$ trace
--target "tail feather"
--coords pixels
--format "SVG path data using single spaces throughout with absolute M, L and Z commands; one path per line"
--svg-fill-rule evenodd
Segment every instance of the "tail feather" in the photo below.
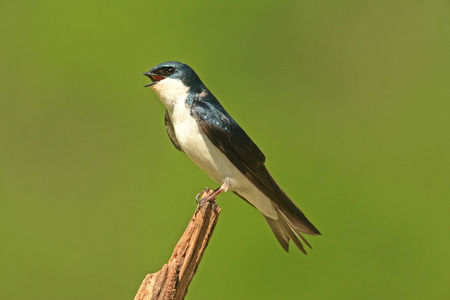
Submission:
M 297 214 L 285 209 L 273 205 L 277 212 L 278 218 L 273 219 L 262 214 L 271 228 L 277 239 L 285 251 L 289 253 L 289 241 L 292 240 L 295 245 L 304 253 L 307 254 L 300 240 L 312 249 L 311 245 L 307 241 L 300 233 L 304 233 L 312 235 L 319 235 L 321 234 L 318 229 L 314 226 L 298 208 L 296 208 Z M 255 208 L 255 206 L 235 191 L 233 192 Z M 295 206 L 295 204 L 291 203 Z
M 285 216 L 285 217 L 297 230 L 307 234 L 314 235 L 319 235 L 321 234 L 319 230 L 302 214 L 304 216 L 301 219 L 296 215 L 287 210 L 285 210 L 279 209 L 281 210 L 281 214 Z
M 279 219 L 277 220 L 272 219 L 263 215 L 265 218 L 276 237 L 279 242 L 286 252 L 289 252 L 289 239 L 290 239 L 286 232 L 286 230 L 283 222 L 280 222 Z
M 277 208 L 278 219 L 277 220 L 264 216 L 280 244 L 288 253 L 289 249 L 289 241 L 291 240 L 297 247 L 300 250 L 307 255 L 305 248 L 301 242 L 302 240 L 308 247 L 312 249 L 310 245 L 307 241 L 301 234 L 303 228 L 297 228 L 300 226 L 295 226 L 289 217 L 289 214 L 286 215 L 283 211 Z M 309 231 L 305 233 L 313 234 L 315 235 L 318 233 Z

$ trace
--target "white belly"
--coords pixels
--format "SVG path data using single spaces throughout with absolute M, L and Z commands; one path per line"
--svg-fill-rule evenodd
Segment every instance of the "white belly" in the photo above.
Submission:
M 214 146 L 200 129 L 195 119 L 190 114 L 190 110 L 183 105 L 185 107 L 175 107 L 171 117 L 177 139 L 178 142 L 181 148 L 191 160 L 204 171 L 214 180 L 220 184 L 227 177 L 235 177 L 237 170 L 228 160 L 223 153 Z
M 192 161 L 205 172 L 215 181 L 221 184 L 225 179 L 229 185 L 229 189 L 237 193 L 242 196 L 265 215 L 277 219 L 277 213 L 270 200 L 253 185 L 228 159 L 220 150 L 215 147 L 202 131 L 199 127 L 195 119 L 191 116 L 189 108 L 183 103 L 183 105 L 176 105 L 172 113 L 169 112 L 174 128 L 177 140 L 181 148 Z

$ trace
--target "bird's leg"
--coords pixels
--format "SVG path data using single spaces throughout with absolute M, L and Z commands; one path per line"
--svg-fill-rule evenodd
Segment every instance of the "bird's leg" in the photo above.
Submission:
M 220 187 L 212 191 L 212 193 L 211 194 L 211 189 L 207 188 L 198 194 L 197 193 L 196 199 L 198 202 L 198 206 L 195 212 L 195 214 L 198 212 L 202 205 L 206 203 L 207 202 L 211 202 L 214 208 L 214 206 L 216 202 L 217 197 L 220 193 L 225 192 L 229 189 L 229 184 L 225 180 Z M 199 200 L 197 199 L 201 196 L 203 197 Z

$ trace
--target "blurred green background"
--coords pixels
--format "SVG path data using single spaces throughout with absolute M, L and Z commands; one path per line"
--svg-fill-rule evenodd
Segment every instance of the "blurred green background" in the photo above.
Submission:
M 1 42 L 0 47 L 0 299 L 132 299 L 146 274 L 156 272 L 166 262 L 195 209 L 194 195 L 206 186 L 217 186 L 169 142 L 163 125 L 164 107 L 151 90 L 142 87 L 150 81 L 140 74 L 163 61 L 179 60 L 192 66 L 215 95 L 266 154 L 269 171 L 324 235 L 308 239 L 314 248 L 306 257 L 291 245 L 291 253 L 284 253 L 260 213 L 230 192 L 219 197 L 223 213 L 186 299 L 450 299 L 449 183 L 450 179 L 450 3 L 446 1 L 69 1 L 0 1 Z

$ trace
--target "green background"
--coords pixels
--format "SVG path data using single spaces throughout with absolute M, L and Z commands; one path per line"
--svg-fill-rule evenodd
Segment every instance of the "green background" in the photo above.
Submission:
M 191 65 L 223 105 L 266 154 L 268 168 L 280 184 L 324 235 L 308 239 L 314 248 L 306 257 L 291 244 L 291 253 L 284 253 L 260 213 L 230 192 L 218 198 L 223 211 L 213 237 L 187 295 L 187 299 L 450 299 L 450 220 L 450 58 L 450 3 L 446 1 L 41 1 L 0 1 L 0 275 L 0 299 L 132 299 L 145 275 L 157 271 L 166 262 L 195 209 L 194 195 L 205 187 L 217 185 L 169 142 L 163 123 L 164 108 L 151 89 L 142 88 L 150 81 L 141 74 L 163 61 L 178 60 Z

